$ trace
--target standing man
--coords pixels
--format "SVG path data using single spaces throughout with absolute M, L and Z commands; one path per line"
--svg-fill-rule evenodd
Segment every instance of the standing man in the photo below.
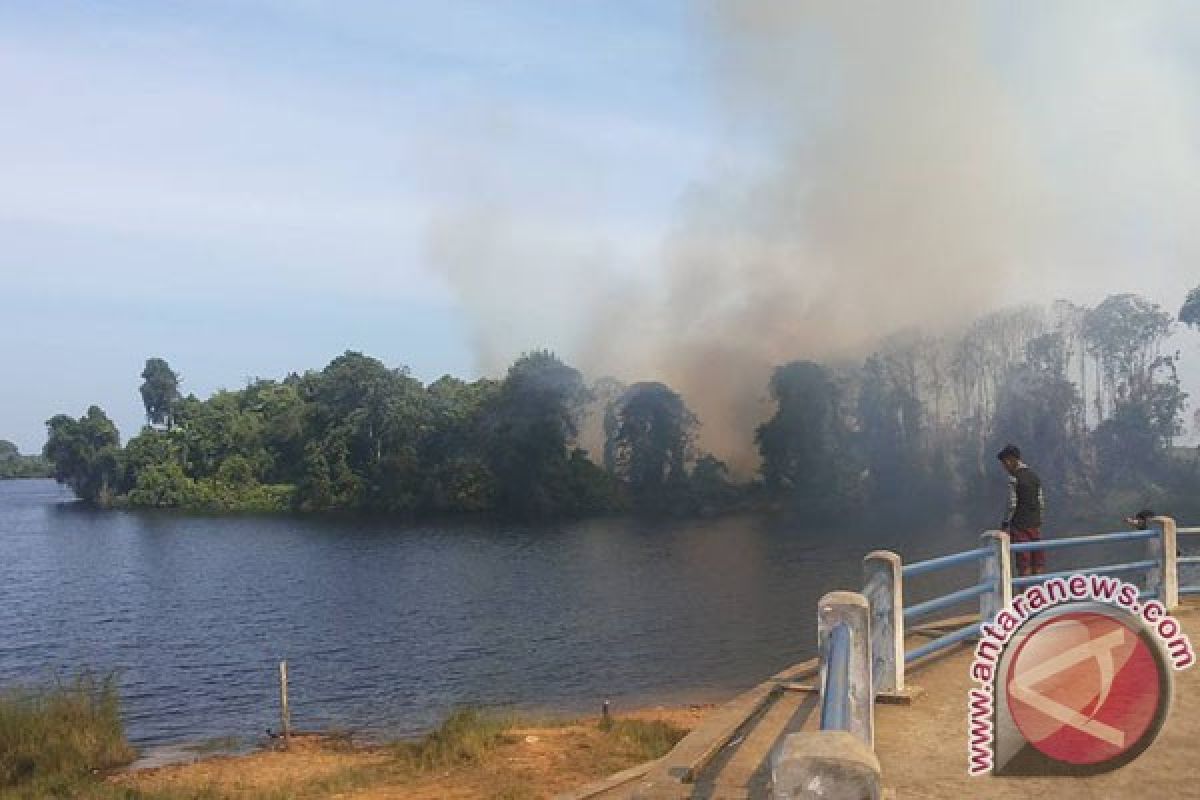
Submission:
M 1021 460 L 1021 451 L 1014 445 L 1008 444 L 996 455 L 1008 474 L 1008 506 L 1002 529 L 1008 532 L 1012 543 L 1039 541 L 1044 507 L 1044 495 L 1040 479 L 1036 473 Z M 1045 566 L 1044 550 L 1017 552 L 1018 575 L 1022 576 L 1043 574 Z

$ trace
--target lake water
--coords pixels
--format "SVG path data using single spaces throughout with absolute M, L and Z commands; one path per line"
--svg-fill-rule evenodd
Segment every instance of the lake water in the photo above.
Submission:
M 408 524 L 321 517 L 190 517 L 159 513 L 87 510 L 52 481 L 0 481 L 0 686 L 72 675 L 81 668 L 119 673 L 129 734 L 140 745 L 158 745 L 226 736 L 256 736 L 277 723 L 277 663 L 288 659 L 294 727 L 305 729 L 336 727 L 380 735 L 406 735 L 426 730 L 457 703 L 540 711 L 597 711 L 604 698 L 620 707 L 721 700 L 814 653 L 815 604 L 823 592 L 861 586 L 861 558 L 869 549 L 894 548 L 908 560 L 977 545 L 977 533 L 949 524 L 920 531 L 803 529 L 785 519 L 749 516 L 682 522 L 600 519 L 555 526 L 480 524 Z

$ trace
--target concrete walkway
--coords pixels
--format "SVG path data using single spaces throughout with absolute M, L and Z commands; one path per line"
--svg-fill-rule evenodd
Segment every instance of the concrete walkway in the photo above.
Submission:
M 1077 798 L 1132 798 L 1152 800 L 1159 798 L 1200 798 L 1200 664 L 1175 675 L 1175 695 L 1166 725 L 1150 748 L 1131 763 L 1110 773 L 1086 778 L 1062 777 L 972 777 L 967 774 L 967 693 L 972 684 L 968 671 L 973 643 L 913 670 L 906 680 L 926 691 L 911 707 L 876 705 L 876 751 L 882 766 L 885 786 L 895 788 L 898 797 L 939 799 L 984 798 L 1035 800 L 1073 800 Z M 1189 602 L 1172 611 L 1195 646 L 1200 648 L 1200 606 Z
M 967 693 L 971 685 L 969 667 L 972 642 L 911 668 L 906 680 L 923 691 L 910 705 L 876 704 L 876 748 L 888 794 L 899 798 L 1061 800 L 1077 798 L 1200 799 L 1200 665 L 1175 675 L 1175 697 L 1167 723 L 1150 749 L 1125 767 L 1107 774 L 1085 778 L 971 777 L 967 774 Z M 722 706 L 663 759 L 568 796 L 574 800 L 601 798 L 608 800 L 680 800 L 687 798 L 710 800 L 740 800 L 769 797 L 769 754 L 786 733 L 814 729 L 820 720 L 816 694 L 797 689 L 816 678 L 811 660 L 785 671 Z M 1173 611 L 1196 648 L 1200 648 L 1200 604 L 1188 603 Z

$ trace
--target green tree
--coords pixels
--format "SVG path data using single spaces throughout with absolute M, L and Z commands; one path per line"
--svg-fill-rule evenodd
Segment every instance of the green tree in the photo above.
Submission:
M 259 421 L 260 443 L 266 454 L 265 462 L 267 466 L 260 477 L 267 483 L 296 483 L 302 471 L 305 449 L 310 436 L 312 410 L 301 394 L 298 381 L 285 381 L 257 380 L 242 390 L 239 406 L 242 412 L 254 415 Z
M 221 390 L 203 402 L 191 395 L 176 404 L 176 428 L 180 438 L 186 473 L 192 478 L 201 479 L 214 476 L 226 459 L 236 455 L 247 459 L 253 466 L 256 477 L 261 477 L 271 470 L 272 458 L 265 445 L 263 434 L 264 422 L 260 413 L 244 406 L 243 393 Z
M 0 440 L 0 479 L 46 477 L 50 477 L 53 473 L 52 468 L 46 459 L 39 455 L 22 455 L 15 444 L 6 440 Z
M 332 361 L 324 370 L 309 381 L 309 393 L 314 406 L 317 427 L 333 437 L 325 445 L 325 455 L 332 469 L 343 459 L 361 487 L 361 502 L 366 506 L 383 510 L 407 510 L 416 507 L 420 482 L 418 448 L 426 414 L 424 388 L 403 369 L 391 370 L 376 359 L 354 352 L 347 352 Z M 337 447 L 341 452 L 331 453 L 330 447 Z
M 141 374 L 143 381 L 140 392 L 144 405 L 147 420 L 153 425 L 165 425 L 169 428 L 173 423 L 174 408 L 180 397 L 178 377 L 166 361 L 160 358 L 148 358 Z
M 79 498 L 98 505 L 109 505 L 120 490 L 123 475 L 118 429 L 98 406 L 91 406 L 85 415 L 77 420 L 61 413 L 47 421 L 48 439 L 42 455 L 54 463 L 54 476 L 58 482 L 68 484 Z
M 481 444 L 484 434 L 486 416 L 497 400 L 500 384 L 496 381 L 485 379 L 469 383 L 447 375 L 428 385 L 426 392 L 427 421 L 419 446 L 419 471 L 422 477 L 420 500 L 421 507 L 433 511 L 487 511 L 495 505 L 497 487 L 496 480 Z
M 575 512 L 577 504 L 570 494 L 571 451 L 578 435 L 580 414 L 589 397 L 580 373 L 546 350 L 523 355 L 510 367 L 489 414 L 487 423 L 488 461 L 497 482 L 497 504 L 502 512 L 528 517 L 543 517 Z

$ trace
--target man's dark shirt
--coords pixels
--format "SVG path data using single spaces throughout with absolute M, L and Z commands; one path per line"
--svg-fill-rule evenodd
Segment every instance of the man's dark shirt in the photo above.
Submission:
M 1040 479 L 1035 472 L 1026 465 L 1021 464 L 1016 471 L 1009 479 L 1009 509 L 1008 524 L 1010 528 L 1023 530 L 1040 528 L 1042 524 L 1042 513 L 1044 509 L 1044 497 Z

